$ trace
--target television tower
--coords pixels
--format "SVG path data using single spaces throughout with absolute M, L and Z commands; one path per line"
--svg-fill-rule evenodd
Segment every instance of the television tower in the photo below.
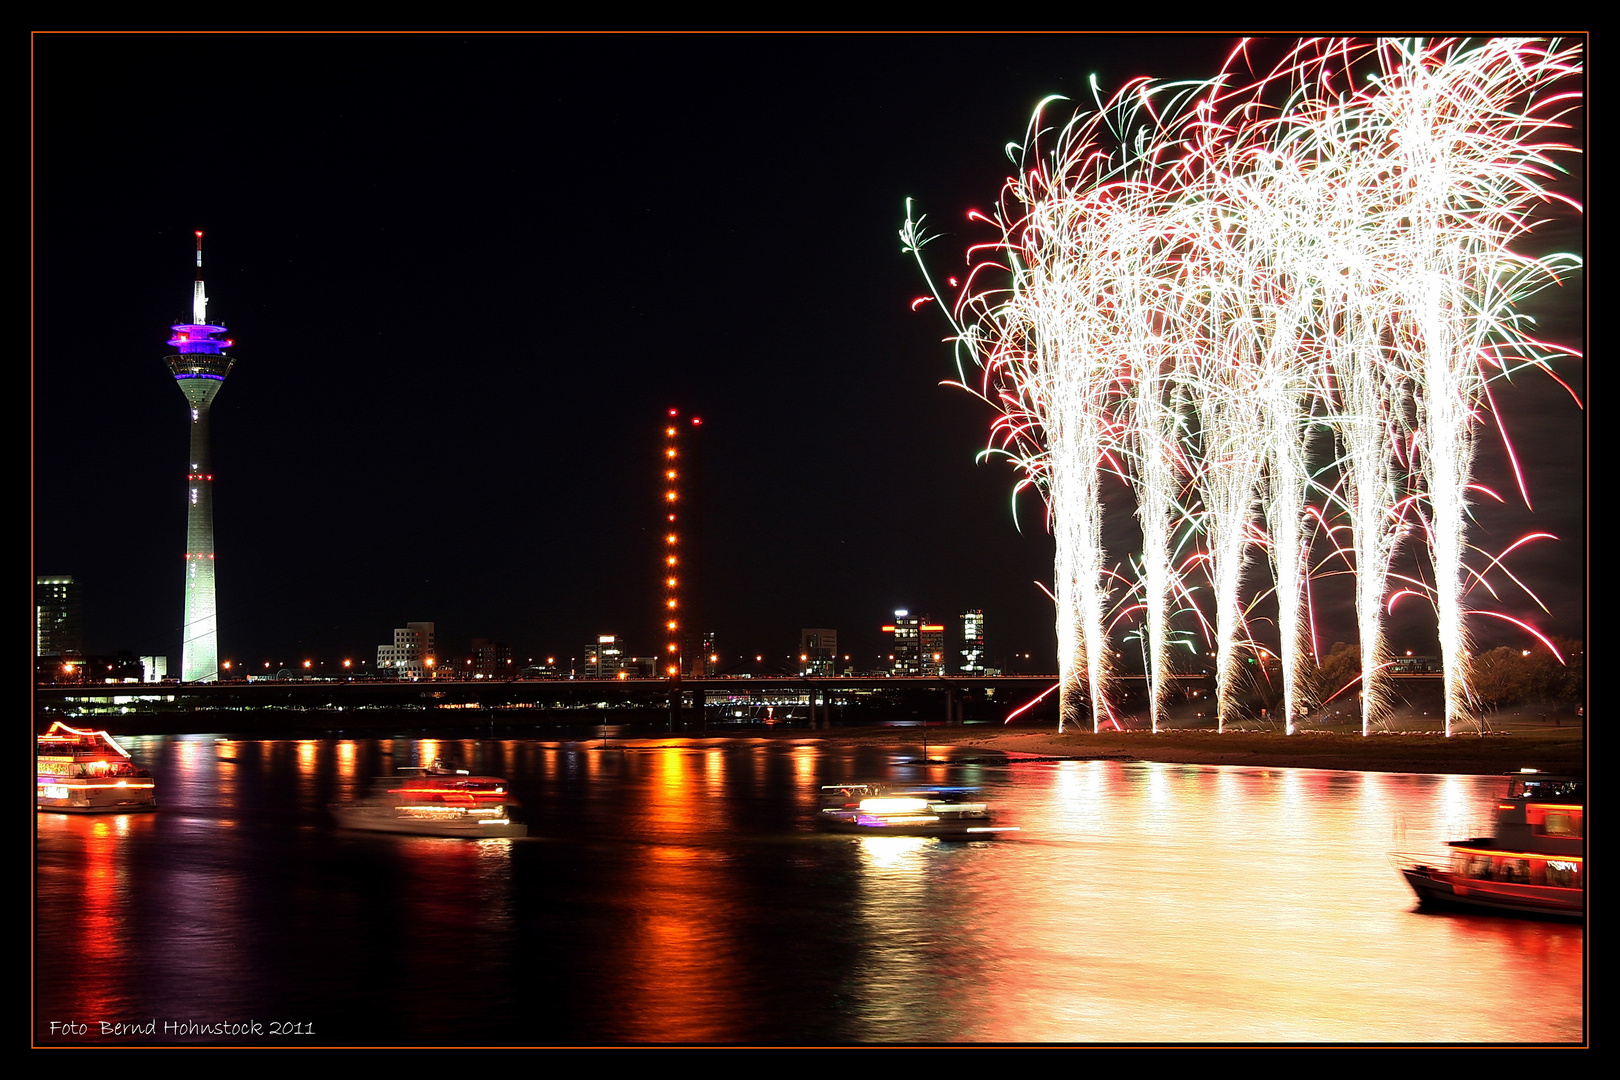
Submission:
M 185 682 L 210 682 L 218 679 L 218 633 L 216 607 L 212 491 L 213 478 L 209 438 L 209 416 L 212 403 L 234 362 L 223 352 L 233 341 L 219 338 L 228 328 L 208 323 L 202 268 L 202 231 L 196 231 L 196 271 L 191 322 L 173 325 L 174 336 L 167 343 L 175 352 L 164 359 L 190 406 L 191 425 L 188 479 L 188 514 L 181 677 Z

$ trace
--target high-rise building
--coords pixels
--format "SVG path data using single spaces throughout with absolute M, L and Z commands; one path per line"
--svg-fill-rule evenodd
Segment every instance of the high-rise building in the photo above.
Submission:
M 885 633 L 893 634 L 892 673 L 901 676 L 930 675 L 943 674 L 945 669 L 944 650 L 944 624 L 932 624 L 927 616 L 913 617 L 904 608 L 895 611 L 895 623 L 882 628 Z
M 919 656 L 922 674 L 942 675 L 946 673 L 947 664 L 945 646 L 945 626 L 941 624 L 931 624 L 925 615 L 919 633 Z
M 831 675 L 836 673 L 837 649 L 837 634 L 835 629 L 801 629 L 799 657 L 801 673 L 813 675 Z
M 35 588 L 36 614 L 36 656 L 76 656 L 83 654 L 82 619 L 79 587 L 70 576 L 37 576 Z
M 661 676 L 676 678 L 683 674 L 695 677 L 705 675 L 708 665 L 702 632 L 702 590 L 699 438 L 702 421 L 695 416 L 683 424 L 677 409 L 669 409 L 666 417 L 661 486 L 664 542 L 662 548 L 663 603 L 661 610 L 664 647 Z
M 628 674 L 628 662 L 625 656 L 623 647 L 614 635 L 599 635 L 596 645 L 588 647 L 585 654 L 582 677 L 589 678 L 616 678 L 622 674 Z
M 164 359 L 190 406 L 190 451 L 188 475 L 188 514 L 181 677 L 186 682 L 212 682 L 218 678 L 218 633 L 215 584 L 215 560 L 209 420 L 211 406 L 234 361 L 223 354 L 232 341 L 220 338 L 228 328 L 207 321 L 201 254 L 202 232 L 196 231 L 196 266 L 191 323 L 174 324 L 168 345 L 176 351 Z
M 470 670 L 474 679 L 502 679 L 515 677 L 516 672 L 513 665 L 512 647 L 508 644 L 487 638 L 475 638 L 472 642 L 472 652 Z
M 396 677 L 402 679 L 419 679 L 432 676 L 436 663 L 435 623 L 430 622 L 410 622 L 403 628 L 394 628 L 392 645 L 379 646 L 377 650 L 377 671 L 379 675 Z
M 894 675 L 905 675 L 916 674 L 919 663 L 920 644 L 919 640 L 921 619 L 909 616 L 908 609 L 896 609 L 894 623 L 883 627 L 884 632 L 893 635 L 891 646 L 890 666 Z
M 960 614 L 962 640 L 960 673 L 966 675 L 976 675 L 985 673 L 984 618 L 982 610 L 974 609 Z

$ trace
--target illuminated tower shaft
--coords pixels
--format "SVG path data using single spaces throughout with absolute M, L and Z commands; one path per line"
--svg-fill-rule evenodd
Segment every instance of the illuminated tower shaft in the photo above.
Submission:
M 192 323 L 175 324 L 168 345 L 176 351 L 164 359 L 190 406 L 190 453 L 187 479 L 188 511 L 181 677 L 185 682 L 209 682 L 218 679 L 219 661 L 215 582 L 215 561 L 209 419 L 212 402 L 234 363 L 223 351 L 232 342 L 220 338 L 227 327 L 208 323 L 201 265 L 201 231 L 197 241 Z

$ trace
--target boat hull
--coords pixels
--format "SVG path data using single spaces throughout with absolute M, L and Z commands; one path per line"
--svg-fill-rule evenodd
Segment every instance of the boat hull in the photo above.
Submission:
M 926 837 L 956 840 L 978 840 L 991 839 L 1000 834 L 1019 831 L 1016 827 L 976 826 L 889 826 L 839 822 L 825 823 L 821 826 L 828 831 L 854 835 L 883 836 Z
M 1522 884 L 1463 878 L 1451 872 L 1422 865 L 1399 866 L 1401 873 L 1423 907 L 1485 911 L 1553 919 L 1580 920 L 1584 915 L 1584 891 L 1580 889 Z
M 867 815 L 843 812 L 824 812 L 817 822 L 823 830 L 856 835 L 924 837 L 966 840 L 989 839 L 1003 833 L 1019 831 L 1014 827 L 992 825 L 988 816 L 927 821 L 900 821 Z
M 145 793 L 102 794 L 98 792 L 84 795 L 70 793 L 65 796 L 50 795 L 46 786 L 41 784 L 36 793 L 36 811 L 41 812 L 85 814 L 123 813 L 157 811 L 156 795 L 149 791 Z
M 340 827 L 356 830 L 398 834 L 467 839 L 506 839 L 527 837 L 527 826 L 509 820 L 465 817 L 430 817 L 416 816 L 392 807 L 348 806 L 334 806 L 329 809 Z

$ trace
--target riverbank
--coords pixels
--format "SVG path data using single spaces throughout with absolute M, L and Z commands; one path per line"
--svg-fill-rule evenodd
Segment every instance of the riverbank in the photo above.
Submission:
M 1357 732 L 1304 732 L 1290 736 L 1280 732 L 1183 729 L 1151 732 L 1057 733 L 1051 729 L 994 728 L 987 725 L 926 729 L 927 757 L 943 761 L 978 756 L 1002 756 L 1009 760 L 1133 760 L 1191 764 L 1491 775 L 1532 767 L 1546 771 L 1586 771 L 1585 726 L 1565 719 L 1507 716 L 1493 718 L 1485 736 L 1412 731 L 1378 732 L 1364 737 Z M 813 737 L 840 742 L 892 745 L 897 749 L 922 755 L 924 734 L 920 728 L 886 727 L 815 732 Z M 791 732 L 794 738 L 812 737 L 808 732 Z

